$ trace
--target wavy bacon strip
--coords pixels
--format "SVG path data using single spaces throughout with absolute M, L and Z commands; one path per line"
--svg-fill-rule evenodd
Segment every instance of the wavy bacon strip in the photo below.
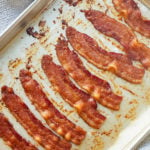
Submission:
M 35 117 L 34 116 L 29 109 L 18 96 L 14 93 L 13 89 L 6 86 L 3 86 L 2 89 L 2 99 L 5 104 L 7 107 L 16 118 L 18 122 L 22 123 L 21 124 L 32 137 L 47 150 L 69 150 L 71 147 L 71 145 L 67 142 L 64 140 L 62 140 L 53 133 L 47 128 Z
M 89 125 L 94 128 L 98 129 L 104 121 L 106 118 L 98 112 L 96 103 L 89 95 L 82 91 L 77 88 L 70 80 L 68 76 L 62 67 L 57 65 L 54 63 L 53 62 L 51 57 L 47 55 L 44 55 L 42 59 L 42 67 L 49 80 L 52 84 L 53 85 L 55 90 L 63 97 L 65 101 L 69 103 L 70 105 L 76 109 L 80 117 Z
M 124 18 L 127 24 L 134 30 L 138 32 L 147 37 L 150 37 L 150 20 L 147 20 L 142 17 L 140 10 L 138 7 L 138 5 L 132 0 L 113 0 L 113 3 L 116 9 Z
M 70 121 L 63 115 L 59 112 L 49 100 L 36 80 L 33 79 L 31 73 L 27 70 L 21 70 L 20 73 L 20 78 L 21 82 L 26 94 L 46 121 L 49 126 L 55 131 L 62 136 L 68 141 L 71 141 L 75 143 L 76 144 L 81 144 L 82 141 L 85 137 L 86 132 L 82 129 L 74 124 Z
M 100 103 L 105 106 L 112 109 L 117 110 L 119 109 L 121 101 L 122 101 L 122 97 L 114 94 L 108 82 L 97 77 L 89 72 L 84 66 L 82 62 L 74 51 L 70 51 L 69 47 L 68 49 L 68 45 L 67 41 L 59 39 L 57 44 L 56 47 L 56 52 L 59 59 L 59 60 L 64 68 L 74 80 L 78 83 L 80 87 L 87 91 L 90 95 Z
M 97 67 L 101 69 L 113 72 L 113 73 L 122 78 L 132 83 L 138 84 L 139 82 L 140 84 L 144 75 L 144 70 L 135 67 L 127 61 L 126 62 L 112 57 L 110 53 L 103 50 L 99 47 L 97 42 L 86 34 L 79 32 L 73 28 L 72 27 L 68 27 L 66 31 L 67 37 L 70 43 L 74 49 L 75 50 L 81 55 L 86 58 L 89 62 L 93 64 Z
M 28 142 L 19 135 L 15 130 L 6 117 L 1 113 L 0 114 L 0 137 L 4 140 L 6 144 L 12 148 L 14 150 L 37 150 L 37 148 L 30 143 Z
M 124 47 L 124 51 L 126 52 L 130 59 L 140 61 L 143 65 L 146 68 L 150 67 L 150 48 L 149 48 L 145 45 L 144 44 L 139 42 L 133 32 L 125 25 L 108 16 L 104 13 L 99 11 L 93 10 L 86 10 L 88 11 L 84 11 L 86 17 L 94 26 L 98 31 L 106 35 L 115 39 Z

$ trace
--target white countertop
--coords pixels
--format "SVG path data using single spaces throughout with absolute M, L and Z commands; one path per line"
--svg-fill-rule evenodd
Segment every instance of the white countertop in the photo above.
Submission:
M 27 7 L 30 3 L 34 1 L 35 0 L 0 0 L 0 33 L 16 18 L 26 7 L 27 9 Z

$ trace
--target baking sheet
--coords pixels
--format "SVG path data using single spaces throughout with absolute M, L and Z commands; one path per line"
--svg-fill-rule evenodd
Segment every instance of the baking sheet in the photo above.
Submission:
M 52 88 L 41 68 L 40 62 L 43 54 L 51 54 L 57 64 L 60 64 L 56 56 L 55 50 L 55 46 L 57 39 L 61 33 L 65 36 L 65 30 L 62 29 L 62 19 L 67 21 L 69 25 L 74 27 L 80 31 L 86 33 L 95 39 L 96 39 L 100 46 L 109 51 L 113 51 L 123 53 L 119 50 L 122 48 L 116 41 L 105 36 L 96 31 L 92 25 L 88 22 L 80 11 L 82 9 L 91 9 L 89 8 L 100 10 L 104 12 L 107 11 L 108 15 L 122 22 L 123 22 L 118 15 L 113 6 L 111 0 L 84 0 L 76 7 L 70 6 L 61 0 L 56 0 L 52 5 L 33 21 L 4 49 L 0 53 L 0 87 L 3 85 L 7 85 L 13 87 L 15 91 L 29 107 L 32 112 L 36 115 L 36 117 L 42 121 L 44 125 L 48 127 L 43 119 L 25 95 L 18 79 L 18 74 L 20 69 L 24 68 L 29 61 L 27 60 L 31 59 L 30 65 L 33 76 L 41 85 L 49 98 L 52 98 L 55 106 L 73 122 L 79 125 L 87 131 L 87 135 L 86 138 L 80 146 L 73 145 L 73 150 L 79 149 L 80 150 L 99 150 L 103 149 L 116 150 L 127 150 L 132 148 L 150 128 L 150 121 L 149 117 L 150 111 L 150 99 L 149 94 L 150 84 L 150 72 L 146 71 L 142 84 L 138 85 L 131 84 L 117 77 L 111 73 L 100 70 L 88 63 L 85 59 L 81 58 L 88 70 L 101 78 L 105 79 L 109 82 L 116 93 L 123 95 L 123 100 L 120 111 L 113 111 L 98 104 L 98 110 L 106 116 L 107 120 L 99 130 L 92 129 L 80 119 L 73 109 L 66 103 L 63 100 Z M 27 133 L 4 106 L 2 104 L 1 110 L 9 119 L 16 129 L 22 136 L 38 146 L 40 150 L 42 149 Z M 26 34 L 26 30 L 29 26 L 33 26 L 35 31 L 40 31 L 38 24 L 42 20 L 46 21 L 46 25 L 41 30 L 46 31 L 46 36 L 40 40 L 40 41 Z M 143 5 L 137 1 L 144 16 L 150 19 L 150 11 Z M 150 40 L 136 33 L 139 40 L 150 47 Z M 0 140 L 1 150 L 10 148 L 4 147 L 3 140 Z
M 53 0 L 34 0 L 23 12 L 19 14 L 19 16 L 12 21 L 8 26 L 3 27 L 3 31 L 0 34 L 0 50 L 6 46 L 10 41 L 11 40 L 18 34 L 18 32 L 22 30 L 28 23 L 30 21 L 38 14 L 40 14 L 43 9 L 47 6 L 47 8 L 49 4 L 52 3 Z M 4 12 L 6 11 L 6 13 L 7 11 L 7 8 L 6 10 L 4 8 L 0 10 L 4 10 L 3 13 L 3 17 L 5 18 L 5 22 L 9 17 L 8 13 L 6 18 L 5 14 Z M 4 3 L 8 3 L 11 1 L 8 1 Z M 13 9 L 11 6 L 11 11 L 13 11 Z M 9 13 L 12 15 L 13 17 L 13 13 Z M 14 3 L 16 2 L 13 0 L 13 4 Z M 19 3 L 15 3 L 18 4 L 19 6 Z M 3 23 L 0 24 L 3 25 Z M 9 11 L 9 6 L 8 9 Z M 2 1 L 1 3 L 3 3 Z M 23 6 L 23 3 L 22 4 Z

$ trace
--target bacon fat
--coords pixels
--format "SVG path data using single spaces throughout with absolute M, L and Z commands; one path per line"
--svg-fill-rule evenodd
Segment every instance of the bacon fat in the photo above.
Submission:
M 127 54 L 129 58 L 133 60 L 140 61 L 143 65 L 146 68 L 150 67 L 150 48 L 149 48 L 145 45 L 144 44 L 139 42 L 133 32 L 125 25 L 108 16 L 104 13 L 100 11 L 94 10 L 85 10 L 87 11 L 82 11 L 84 12 L 86 17 L 94 26 L 98 31 L 104 34 L 117 40 L 124 48 L 124 50 Z
M 68 27 L 66 31 L 66 34 L 69 41 L 73 48 L 81 55 L 85 58 L 91 63 L 95 65 L 97 67 L 101 69 L 113 72 L 113 73 L 122 78 L 132 83 L 138 84 L 139 82 L 140 84 L 144 75 L 144 69 L 142 69 L 135 67 L 129 62 L 127 60 L 125 63 L 125 59 L 120 60 L 115 57 L 112 57 L 112 54 L 104 50 L 99 47 L 97 42 L 86 34 L 79 32 L 75 29 L 71 27 Z M 117 53 L 114 54 L 117 55 Z M 123 54 L 118 54 L 121 55 Z
M 68 48 L 68 44 L 67 41 L 59 39 L 57 44 L 56 47 L 56 52 L 59 60 L 64 68 L 74 80 L 78 83 L 80 87 L 87 91 L 90 95 L 100 103 L 105 106 L 112 109 L 117 110 L 119 109 L 120 104 L 122 100 L 122 97 L 114 94 L 111 89 L 110 84 L 106 81 L 99 78 L 89 72 L 84 66 L 82 62 L 79 58 L 77 54 L 73 51 L 72 51 Z
M 19 135 L 15 130 L 12 125 L 5 116 L 1 113 L 0 114 L 0 136 L 5 142 L 8 146 L 9 146 L 14 150 L 37 150 L 37 148 L 30 143 L 28 142 Z
M 134 30 L 138 32 L 147 37 L 150 37 L 150 20 L 147 20 L 142 17 L 140 10 L 138 6 L 134 1 L 135 0 L 113 0 L 113 3 L 116 9 L 124 18 L 126 23 Z
M 29 109 L 21 99 L 14 93 L 13 89 L 6 86 L 3 86 L 2 89 L 2 99 L 5 104 L 7 107 L 16 118 L 18 122 L 22 123 L 21 124 L 26 130 L 34 139 L 36 141 L 40 144 L 47 150 L 53 150 L 51 149 L 58 150 L 69 150 L 71 147 L 70 143 L 66 142 L 66 141 L 61 139 L 52 132 L 47 128 L 33 115 Z
M 42 59 L 42 67 L 49 80 L 52 84 L 55 90 L 62 96 L 64 100 L 70 104 L 70 105 L 76 109 L 80 117 L 89 125 L 94 128 L 98 129 L 104 121 L 106 118 L 98 112 L 97 107 L 97 105 L 93 98 L 92 98 L 87 94 L 84 92 L 80 90 L 73 84 L 64 70 L 61 66 L 55 64 L 52 60 L 51 56 L 47 55 L 44 55 Z
M 76 144 L 81 144 L 82 141 L 85 137 L 86 132 L 84 130 L 77 126 L 66 118 L 66 117 L 59 112 L 50 101 L 42 90 L 41 86 L 39 85 L 37 81 L 33 79 L 31 73 L 27 70 L 21 70 L 20 73 L 20 78 L 21 82 L 26 94 L 46 121 L 49 126 L 55 131 L 66 139 L 66 140 L 74 142 Z

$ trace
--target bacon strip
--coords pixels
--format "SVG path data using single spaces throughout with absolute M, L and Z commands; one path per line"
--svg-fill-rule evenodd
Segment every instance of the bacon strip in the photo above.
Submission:
M 111 37 L 117 40 L 124 48 L 124 50 L 131 59 L 136 60 L 141 62 L 145 68 L 146 68 L 150 67 L 150 48 L 149 48 L 145 45 L 144 44 L 139 42 L 133 32 L 125 25 L 108 16 L 104 13 L 99 11 L 93 10 L 84 11 L 85 13 L 86 18 L 93 24 L 96 29 L 107 36 Z
M 119 109 L 119 106 L 122 100 L 122 97 L 114 94 L 108 82 L 97 77 L 89 72 L 84 66 L 82 62 L 74 51 L 70 51 L 70 50 L 68 47 L 68 43 L 64 40 L 59 39 L 57 44 L 56 47 L 56 52 L 59 59 L 59 60 L 64 68 L 74 80 L 78 83 L 80 87 L 87 91 L 90 95 L 100 103 L 105 106 L 112 109 L 117 110 Z
M 79 32 L 73 28 L 72 27 L 68 27 L 66 31 L 67 37 L 68 38 L 70 43 L 74 49 L 75 50 L 81 55 L 86 58 L 89 62 L 93 64 L 97 67 L 101 69 L 113 72 L 113 73 L 122 78 L 132 83 L 136 83 L 135 84 L 141 83 L 144 74 L 144 70 L 135 67 L 127 61 L 126 60 L 126 64 L 124 60 L 122 60 L 122 61 L 116 58 L 112 57 L 110 53 L 108 52 L 107 52 L 99 47 L 97 42 L 94 39 L 83 33 Z
M 65 101 L 69 103 L 71 106 L 75 108 L 82 119 L 89 125 L 94 128 L 98 129 L 104 121 L 106 118 L 98 112 L 96 108 L 97 108 L 96 102 L 90 96 L 84 92 L 78 89 L 70 80 L 68 76 L 62 67 L 57 65 L 54 63 L 53 62 L 51 57 L 47 55 L 44 55 L 42 59 L 42 67 L 49 80 L 52 84 L 53 85 L 55 90 L 63 97 Z
M 31 73 L 27 70 L 21 70 L 20 73 L 20 78 L 21 82 L 26 94 L 32 102 L 51 128 L 66 139 L 66 140 L 74 142 L 76 144 L 81 144 L 82 141 L 85 137 L 86 132 L 82 129 L 74 124 L 70 121 L 63 115 L 59 112 L 49 100 L 36 80 L 33 79 Z
M 14 93 L 13 89 L 6 86 L 3 86 L 2 89 L 2 99 L 5 104 L 16 118 L 32 137 L 47 150 L 53 150 L 51 149 L 58 150 L 69 150 L 71 147 L 71 145 L 67 142 L 64 140 L 62 140 L 53 133 L 47 128 L 36 118 L 34 116 L 29 109 L 18 96 Z
M 0 137 L 4 140 L 6 144 L 12 148 L 14 150 L 37 150 L 37 148 L 30 143 L 28 142 L 19 135 L 15 130 L 6 117 L 1 113 L 0 114 Z
M 116 9 L 124 18 L 127 24 L 134 30 L 138 32 L 147 37 L 150 37 L 150 20 L 145 20 L 142 16 L 140 10 L 137 5 L 133 0 L 113 0 L 113 3 Z

